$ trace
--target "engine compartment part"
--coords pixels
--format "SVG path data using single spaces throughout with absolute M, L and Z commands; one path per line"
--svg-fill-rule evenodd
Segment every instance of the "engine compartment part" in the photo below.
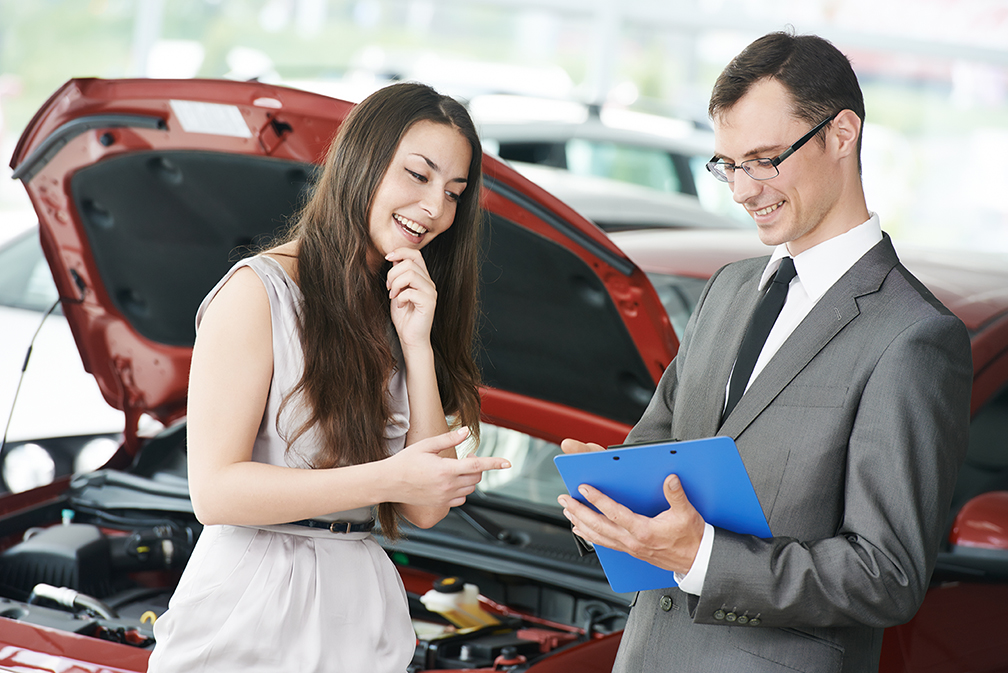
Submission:
M 167 570 L 183 568 L 192 551 L 194 534 L 185 526 L 169 523 L 127 531 L 106 531 L 93 524 L 77 523 L 63 523 L 51 527 L 26 531 L 24 540 L 0 553 L 0 583 L 5 595 L 26 600 L 39 584 L 71 590 L 99 598 L 106 597 L 123 587 L 123 573 L 145 570 Z
M 154 647 L 153 623 L 164 613 L 202 528 L 191 510 L 185 482 L 184 434 L 174 429 L 152 440 L 129 473 L 106 469 L 71 479 L 67 490 L 32 507 L 0 516 L 0 617 L 4 623 L 0 633 L 28 632 L 33 625 L 47 629 L 52 640 L 38 653 L 58 656 L 81 649 L 80 635 L 92 640 L 85 650 L 105 652 L 88 662 L 140 661 L 120 670 L 145 670 L 145 653 Z M 571 562 L 562 546 L 569 542 L 569 527 L 546 516 L 530 527 L 524 512 L 482 506 L 477 513 L 485 524 L 529 532 L 521 545 L 488 538 L 459 517 L 449 517 L 433 530 L 410 529 L 406 538 L 392 543 L 377 535 L 404 582 L 417 641 L 409 672 L 465 670 L 529 670 L 569 651 L 587 648 L 611 658 L 619 638 L 612 639 L 627 614 L 618 596 L 606 594 L 588 566 Z M 465 612 L 465 620 L 449 620 Z
M 72 610 L 84 610 L 106 619 L 114 619 L 119 616 L 114 610 L 97 599 L 69 588 L 63 587 L 56 587 L 39 582 L 34 588 L 27 602 L 31 605 L 40 599 L 47 599 Z
M 463 582 L 461 578 L 452 576 L 443 578 L 435 582 L 432 589 L 423 595 L 420 599 L 427 609 L 442 615 L 456 626 L 464 628 L 469 627 L 476 627 L 499 624 L 499 620 L 484 610 L 480 605 L 478 600 L 479 592 L 477 585 Z
M 107 596 L 112 590 L 110 541 L 96 526 L 70 523 L 43 529 L 29 529 L 24 541 L 0 553 L 0 584 L 6 591 L 26 600 L 37 584 L 42 583 L 56 587 L 64 587 L 95 596 Z

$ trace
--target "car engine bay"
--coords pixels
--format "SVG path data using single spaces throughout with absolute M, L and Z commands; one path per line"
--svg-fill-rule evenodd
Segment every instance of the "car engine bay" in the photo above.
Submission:
M 192 512 L 185 475 L 184 424 L 170 428 L 148 442 L 128 471 L 105 469 L 74 477 L 60 496 L 0 518 L 0 618 L 148 650 L 154 647 L 153 623 L 163 613 L 203 527 Z M 408 531 L 407 541 L 391 545 L 378 535 L 404 580 L 417 639 L 411 671 L 465 669 L 521 670 L 563 649 L 604 637 L 622 628 L 629 610 L 621 596 L 599 588 L 597 561 L 578 558 L 568 532 L 558 528 L 543 539 L 546 524 L 533 522 L 540 534 L 513 534 L 510 540 L 490 542 L 471 528 L 461 516 L 439 529 Z M 464 587 L 473 604 L 462 610 L 453 608 L 456 593 L 438 594 L 446 585 L 451 593 Z M 549 537 L 561 540 L 549 554 Z M 542 556 L 542 572 L 536 572 L 536 556 Z M 483 513 L 478 519 L 486 522 L 493 514 Z M 559 576 L 571 577 L 566 588 Z M 445 598 L 450 608 L 437 609 Z

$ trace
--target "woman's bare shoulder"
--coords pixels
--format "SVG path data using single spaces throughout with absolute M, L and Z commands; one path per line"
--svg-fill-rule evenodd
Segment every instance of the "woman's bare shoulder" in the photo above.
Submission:
M 264 317 L 268 325 L 270 312 L 268 296 L 264 284 L 255 270 L 247 266 L 242 266 L 233 272 L 212 298 L 206 307 L 202 322 L 222 320 L 230 323 L 248 326 L 254 325 Z
M 264 251 L 260 254 L 266 255 L 281 265 L 281 266 L 290 278 L 297 282 L 297 266 L 299 246 L 299 240 L 294 240 Z

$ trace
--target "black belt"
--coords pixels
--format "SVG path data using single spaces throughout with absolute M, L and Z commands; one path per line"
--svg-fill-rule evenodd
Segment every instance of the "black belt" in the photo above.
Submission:
M 333 522 L 310 519 L 289 522 L 293 525 L 297 525 L 315 529 L 326 530 L 332 533 L 343 534 L 357 532 L 369 532 L 375 527 L 375 520 L 373 518 L 365 522 L 331 521 Z

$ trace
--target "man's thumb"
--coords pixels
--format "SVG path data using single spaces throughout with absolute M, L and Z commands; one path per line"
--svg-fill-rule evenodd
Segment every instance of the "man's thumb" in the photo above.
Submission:
M 675 474 L 671 474 L 666 479 L 664 483 L 664 494 L 668 503 L 674 507 L 680 507 L 688 501 L 682 488 L 679 478 Z

